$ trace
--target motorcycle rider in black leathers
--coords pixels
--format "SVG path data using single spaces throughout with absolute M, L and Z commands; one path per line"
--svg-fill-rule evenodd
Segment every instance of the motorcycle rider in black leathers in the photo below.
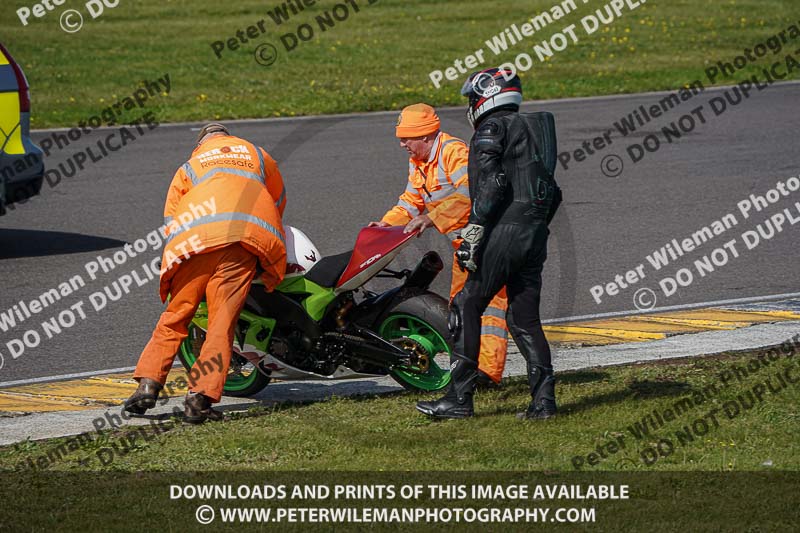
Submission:
M 507 287 L 509 305 L 507 322 L 514 341 L 525 358 L 532 399 L 526 411 L 518 416 L 530 419 L 548 419 L 556 414 L 555 385 L 550 349 L 542 329 L 539 312 L 542 271 L 547 252 L 548 226 L 561 200 L 561 193 L 553 177 L 556 152 L 554 117 L 549 113 L 519 114 L 519 107 L 522 100 L 521 82 L 511 71 L 494 68 L 471 74 L 461 93 L 469 97 L 468 117 L 475 130 L 470 145 L 468 172 L 472 206 L 468 225 L 461 230 L 462 242 L 456 254 L 459 265 L 470 272 L 463 290 L 455 297 L 451 306 L 449 323 L 454 345 L 451 361 L 451 382 L 447 393 L 440 400 L 419 402 L 416 409 L 427 415 L 437 418 L 462 418 L 474 415 L 473 400 L 476 379 L 481 327 L 481 316 L 491 299 L 503 286 Z

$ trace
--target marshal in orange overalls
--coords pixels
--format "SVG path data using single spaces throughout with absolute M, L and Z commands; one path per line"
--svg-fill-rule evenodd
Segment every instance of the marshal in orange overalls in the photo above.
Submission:
M 450 238 L 454 249 L 458 249 L 461 242 L 457 232 L 467 224 L 471 206 L 468 184 L 468 149 L 464 141 L 439 131 L 439 119 L 432 107 L 423 104 L 415 104 L 404 109 L 401 114 L 396 133 L 399 138 L 427 135 L 438 132 L 427 161 L 419 161 L 413 158 L 409 159 L 408 185 L 395 206 L 384 215 L 381 221 L 393 226 L 406 224 L 426 210 L 436 229 Z M 478 368 L 498 384 L 502 378 L 506 357 L 508 332 L 505 319 L 507 307 L 506 293 L 505 288 L 493 298 L 482 317 L 481 345 Z M 450 300 L 465 286 L 468 272 L 462 272 L 453 257 Z
M 264 271 L 262 279 L 267 290 L 273 290 L 283 279 L 286 262 L 285 237 L 281 219 L 286 203 L 283 179 L 274 160 L 262 149 L 243 139 L 228 135 L 214 135 L 195 148 L 190 159 L 176 172 L 169 190 L 164 211 L 167 240 L 163 253 L 160 292 L 163 302 L 170 294 L 170 300 L 138 362 L 133 378 L 149 378 L 164 384 L 180 345 L 188 333 L 188 326 L 204 296 L 207 300 L 209 316 L 207 336 L 194 367 L 201 369 L 198 379 L 190 380 L 190 391 L 203 394 L 213 402 L 220 401 L 231 358 L 234 328 L 259 262 Z

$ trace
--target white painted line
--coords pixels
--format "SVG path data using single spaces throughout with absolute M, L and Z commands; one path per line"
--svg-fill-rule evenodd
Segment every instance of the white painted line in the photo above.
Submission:
M 226 124 L 230 124 L 275 123 L 321 119 L 347 119 L 361 117 L 376 117 L 389 115 L 396 117 L 398 110 L 386 110 L 384 111 L 377 111 L 331 114 L 305 115 L 290 117 L 251 118 L 239 119 L 231 119 L 221 120 Z M 655 91 L 594 96 L 573 97 L 545 100 L 524 100 L 522 106 L 577 102 L 614 100 L 647 96 L 657 96 L 670 94 L 675 91 Z M 208 122 L 191 121 L 187 122 L 161 123 L 158 129 L 172 127 L 184 127 L 189 126 L 192 132 Z M 36 129 L 30 131 L 34 133 L 43 133 L 67 131 L 73 127 L 60 127 L 58 128 Z M 707 86 L 702 93 L 727 90 L 738 85 Z M 800 84 L 800 80 L 774 82 L 771 87 L 791 86 Z M 466 108 L 466 104 L 459 106 L 436 106 L 437 111 L 462 110 Z M 114 130 L 126 125 L 120 124 L 113 126 L 101 126 L 91 130 L 101 132 L 107 130 Z M 674 90 L 678 90 L 682 87 L 678 87 Z
M 3 388 L 18 385 L 24 385 L 77 378 L 90 377 L 101 375 L 133 371 L 136 367 L 125 367 L 123 368 L 119 368 L 103 370 L 85 372 L 68 374 L 19 380 L 4 382 L 0 382 L 0 389 Z
M 594 96 L 572 97 L 559 99 L 543 100 L 527 100 L 523 101 L 522 105 L 531 104 L 554 104 L 572 102 L 595 101 L 613 100 L 624 99 L 629 97 L 656 96 L 669 95 L 683 88 L 679 87 L 673 90 L 652 91 L 648 92 L 615 94 Z M 738 87 L 738 83 L 734 85 L 720 85 L 704 86 L 703 91 L 698 94 L 698 96 L 709 92 L 719 92 Z M 789 80 L 772 83 L 771 87 L 791 86 L 800 84 L 800 80 Z
M 543 324 L 561 323 L 612 317 L 643 315 L 678 310 L 699 308 L 777 300 L 800 297 L 800 292 L 773 295 L 734 299 L 661 307 L 645 311 L 635 310 L 594 314 L 560 318 L 543 320 Z M 107 374 L 133 371 L 136 367 L 119 368 L 53 376 L 5 382 L 0 382 L 0 389 L 10 386 L 49 382 L 84 377 L 89 377 Z M 176 361 L 175 366 L 182 366 Z
M 774 295 L 722 300 L 692 304 L 686 304 L 670 306 L 658 307 L 648 310 L 636 310 L 602 313 L 577 316 L 543 320 L 542 324 L 560 323 L 614 317 L 644 315 L 677 310 L 681 310 L 708 307 L 717 307 L 723 305 L 728 305 L 750 303 L 775 300 L 780 300 L 800 297 L 800 293 L 788 293 Z

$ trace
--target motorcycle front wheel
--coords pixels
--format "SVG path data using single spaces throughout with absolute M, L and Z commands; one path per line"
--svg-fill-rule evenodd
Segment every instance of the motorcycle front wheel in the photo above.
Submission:
M 223 390 L 223 395 L 235 397 L 252 397 L 266 387 L 270 381 L 270 377 L 250 361 L 240 355 L 233 353 L 226 380 Z M 193 323 L 190 323 L 188 331 L 189 335 L 181 345 L 177 355 L 185 369 L 189 372 L 196 362 L 205 339 L 205 331 Z
M 446 300 L 432 293 L 426 293 L 401 302 L 389 310 L 377 327 L 378 335 L 406 351 L 411 355 L 411 367 L 396 368 L 390 371 L 392 378 L 405 388 L 414 391 L 439 391 L 450 383 L 449 358 L 452 348 L 448 342 L 449 335 L 448 324 L 448 306 Z

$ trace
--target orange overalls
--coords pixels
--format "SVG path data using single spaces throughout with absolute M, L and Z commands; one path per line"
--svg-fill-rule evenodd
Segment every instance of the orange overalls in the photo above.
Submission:
M 428 214 L 437 230 L 451 238 L 454 250 L 459 247 L 461 241 L 457 232 L 467 224 L 471 206 L 468 185 L 467 167 L 468 163 L 468 149 L 464 141 L 440 131 L 435 141 L 427 161 L 409 160 L 408 185 L 395 206 L 384 215 L 382 221 L 394 226 L 407 224 L 413 217 L 422 214 L 427 207 Z M 481 345 L 478 368 L 498 384 L 501 380 L 506 358 L 508 332 L 505 319 L 507 307 L 506 292 L 504 288 L 493 298 L 482 317 Z M 450 300 L 465 286 L 467 275 L 458 266 L 454 256 L 453 261 Z
M 204 296 L 207 301 L 209 317 L 207 335 L 193 370 L 189 390 L 209 397 L 212 402 L 220 401 L 231 358 L 234 328 L 259 262 L 264 271 L 262 277 L 266 290 L 272 290 L 282 281 L 286 263 L 285 237 L 281 219 L 286 203 L 283 179 L 274 160 L 262 149 L 242 139 L 228 135 L 212 137 L 195 149 L 190 160 L 177 171 L 171 183 L 164 210 L 167 241 L 163 252 L 160 293 L 163 302 L 170 294 L 170 300 L 138 362 L 133 378 L 147 377 L 164 384 L 180 345 L 188 334 L 188 326 Z

